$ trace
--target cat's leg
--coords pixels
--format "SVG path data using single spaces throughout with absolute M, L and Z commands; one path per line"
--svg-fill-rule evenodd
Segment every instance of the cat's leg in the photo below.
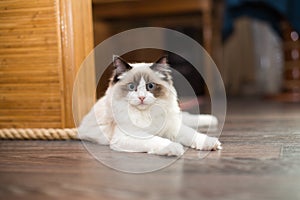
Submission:
M 125 134 L 122 130 L 117 127 L 116 126 L 114 135 L 110 143 L 110 144 L 111 149 L 118 151 L 129 152 L 145 152 L 151 154 L 163 155 L 172 156 L 179 156 L 183 155 L 184 151 L 184 149 L 182 145 L 178 143 L 170 141 L 171 140 L 152 135 L 143 133 L 143 138 L 137 138 L 137 137 Z
M 222 149 L 222 147 L 220 141 L 215 137 L 210 137 L 204 134 L 200 133 L 193 129 L 183 124 L 182 124 L 180 128 L 179 132 L 176 138 L 176 142 L 178 142 L 186 146 L 200 150 L 217 150 Z
M 187 112 L 182 112 L 182 120 L 183 124 L 187 125 L 188 126 L 193 128 L 204 127 L 213 126 L 217 126 L 218 122 L 217 118 L 216 117 L 212 115 L 204 114 L 197 115 L 191 114 Z
M 83 140 L 89 141 L 95 143 L 103 145 L 109 145 L 109 140 L 108 136 L 105 135 L 103 130 L 109 129 L 109 127 L 107 126 L 101 126 L 98 124 L 93 110 L 91 110 L 84 118 L 81 123 L 79 127 L 77 129 L 78 134 L 77 135 L 78 139 Z

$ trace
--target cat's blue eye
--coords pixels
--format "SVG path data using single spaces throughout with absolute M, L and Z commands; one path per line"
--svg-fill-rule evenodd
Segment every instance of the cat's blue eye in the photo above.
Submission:
M 147 90 L 153 90 L 156 86 L 156 84 L 151 82 L 149 83 L 147 83 L 146 86 Z
M 136 90 L 136 85 L 133 83 L 128 83 L 127 88 L 129 91 L 133 91 Z

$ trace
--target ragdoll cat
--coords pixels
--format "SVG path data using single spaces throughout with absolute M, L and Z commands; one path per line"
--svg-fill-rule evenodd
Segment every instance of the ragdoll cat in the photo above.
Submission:
M 198 126 L 213 126 L 217 125 L 217 119 L 211 115 L 193 115 L 181 112 L 178 103 L 177 94 L 172 81 L 171 72 L 165 55 L 154 63 L 138 63 L 132 64 L 128 63 L 120 57 L 114 55 L 113 62 L 115 69 L 105 96 L 98 100 L 91 110 L 83 119 L 78 129 L 80 139 L 89 141 L 104 145 L 110 145 L 110 148 L 117 151 L 132 152 L 145 152 L 151 154 L 174 156 L 181 156 L 184 152 L 183 145 L 189 147 L 199 150 L 217 150 L 222 148 L 218 139 L 214 137 L 210 137 L 195 130 Z

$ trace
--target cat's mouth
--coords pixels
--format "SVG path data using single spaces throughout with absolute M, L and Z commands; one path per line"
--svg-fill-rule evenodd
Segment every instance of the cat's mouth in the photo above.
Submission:
M 147 104 L 144 103 L 146 102 L 140 102 L 137 106 L 136 104 L 136 108 L 140 110 L 144 110 L 148 108 L 150 106 Z
M 153 103 L 152 101 L 147 100 L 147 98 L 138 98 L 140 99 L 135 98 L 128 101 L 128 103 L 132 106 L 139 110 L 145 110 L 149 108 Z

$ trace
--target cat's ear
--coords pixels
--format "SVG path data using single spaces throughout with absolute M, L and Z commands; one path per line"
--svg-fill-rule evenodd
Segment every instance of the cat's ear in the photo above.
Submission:
M 168 56 L 166 55 L 164 55 L 155 62 L 154 62 L 152 66 L 150 66 L 151 69 L 155 71 L 170 71 L 168 63 Z
M 168 56 L 166 55 L 164 55 L 155 62 L 154 62 L 152 66 L 150 66 L 151 69 L 157 72 L 161 75 L 161 78 L 163 78 L 167 80 L 171 78 L 170 73 L 171 72 L 168 62 Z
M 113 83 L 114 82 L 116 82 L 120 79 L 119 77 L 124 73 L 128 71 L 133 68 L 125 61 L 125 60 L 120 57 L 116 55 L 113 55 L 113 65 L 115 69 L 114 74 L 112 78 Z
M 121 74 L 133 68 L 125 61 L 125 60 L 120 57 L 116 55 L 113 55 L 113 64 L 115 68 L 115 69 L 117 72 L 117 74 Z
M 168 65 L 168 55 L 165 55 L 163 56 L 156 61 L 155 63 L 158 64 L 164 65 Z

